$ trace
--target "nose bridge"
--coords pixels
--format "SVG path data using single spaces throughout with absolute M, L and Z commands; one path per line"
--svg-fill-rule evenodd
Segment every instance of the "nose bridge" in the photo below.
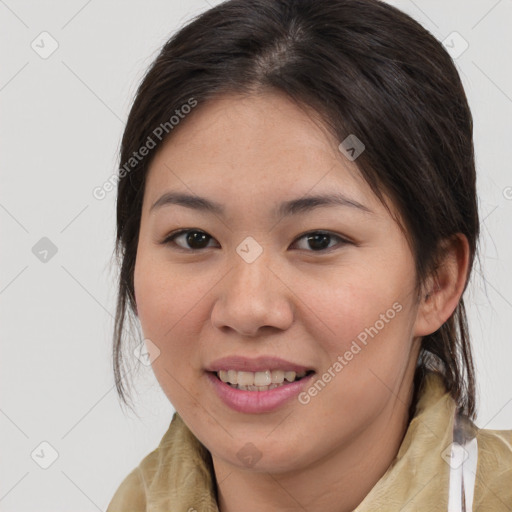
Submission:
M 242 273 L 250 277 L 258 277 L 263 273 L 269 272 L 268 267 L 270 254 L 268 248 L 264 251 L 262 246 L 252 237 L 247 237 L 244 241 L 240 243 L 236 250 L 237 257 L 233 259 L 233 264 L 238 267 Z
M 244 290 L 251 290 L 255 294 L 255 298 L 261 298 L 269 292 L 269 280 L 272 273 L 269 268 L 272 264 L 272 255 L 268 246 L 263 247 L 260 236 L 260 244 L 253 236 L 248 236 L 240 242 L 230 256 L 230 263 L 232 266 L 232 285 L 237 289 L 233 289 L 234 293 L 239 293 L 242 297 L 245 295 Z
M 255 311 L 259 308 L 263 311 L 267 302 L 272 300 L 272 294 L 276 294 L 275 285 L 272 279 L 272 273 L 269 269 L 269 264 L 268 251 L 265 251 L 253 260 L 247 260 L 238 254 L 233 259 L 233 268 L 228 293 L 230 299 L 235 300 L 240 307 L 240 309 L 247 310 L 251 309 Z
M 216 302 L 212 314 L 212 321 L 217 328 L 228 326 L 245 335 L 254 335 L 260 327 L 275 327 L 281 329 L 285 329 L 293 319 L 292 307 L 285 292 L 286 288 L 280 281 L 269 267 L 272 266 L 268 251 L 262 251 L 254 258 L 245 258 L 246 254 L 253 250 L 249 244 L 249 250 L 245 253 L 238 248 L 232 259 L 232 268 L 227 278 L 224 282 L 222 293 Z M 242 249 L 248 249 L 241 244 Z

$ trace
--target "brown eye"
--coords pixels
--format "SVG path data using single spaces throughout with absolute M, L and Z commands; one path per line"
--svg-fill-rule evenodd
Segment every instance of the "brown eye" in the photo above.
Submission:
M 209 242 L 214 239 L 205 232 L 198 230 L 191 229 L 187 230 L 181 230 L 166 238 L 162 243 L 166 244 L 173 243 L 179 247 L 184 249 L 199 250 L 207 248 Z M 182 242 L 178 244 L 177 240 L 182 240 Z
M 296 240 L 306 240 L 306 247 L 299 247 L 299 248 L 315 252 L 319 252 L 333 247 L 337 244 L 331 245 L 330 244 L 334 239 L 338 240 L 338 245 L 344 245 L 350 243 L 346 240 L 345 240 L 339 236 L 328 232 L 316 231 L 318 232 L 313 232 L 307 233 L 303 235 Z M 299 244 L 296 241 L 295 244 Z

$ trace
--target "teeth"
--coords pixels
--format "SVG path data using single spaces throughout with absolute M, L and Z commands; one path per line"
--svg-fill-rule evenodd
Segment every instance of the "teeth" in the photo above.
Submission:
M 292 382 L 305 376 L 305 371 L 298 373 L 294 371 L 273 370 L 269 370 L 257 372 L 253 372 L 230 370 L 221 370 L 217 373 L 221 381 L 228 383 L 240 389 L 255 391 L 263 391 L 273 389 L 286 382 Z
M 296 376 L 296 372 L 292 371 L 288 371 L 290 372 L 285 372 L 284 376 L 287 381 L 292 382 L 294 381 Z
M 280 370 L 273 370 L 271 373 L 271 382 L 274 384 L 276 384 L 284 382 L 284 371 Z
M 255 385 L 254 384 L 254 373 L 250 372 L 240 371 L 241 372 L 237 372 L 237 381 L 238 385 L 245 386 Z
M 271 385 L 272 381 L 271 371 L 266 371 L 264 372 L 255 372 L 254 375 L 254 385 L 259 387 Z

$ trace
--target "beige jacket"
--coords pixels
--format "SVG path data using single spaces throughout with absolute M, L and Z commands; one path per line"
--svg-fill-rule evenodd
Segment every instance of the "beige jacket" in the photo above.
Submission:
M 440 376 L 430 372 L 426 377 L 425 384 L 420 393 L 414 417 L 410 423 L 397 455 L 386 472 L 375 485 L 354 512 L 394 511 L 399 512 L 426 511 L 430 512 L 445 511 L 512 512 L 512 430 L 480 430 L 470 424 L 477 436 L 465 442 L 458 437 L 460 431 L 455 415 L 455 403 L 445 389 Z M 191 432 L 176 412 L 168 429 L 157 448 L 145 457 L 138 466 L 123 481 L 110 502 L 107 512 L 218 512 L 210 454 Z M 466 509 L 460 502 L 466 499 Z

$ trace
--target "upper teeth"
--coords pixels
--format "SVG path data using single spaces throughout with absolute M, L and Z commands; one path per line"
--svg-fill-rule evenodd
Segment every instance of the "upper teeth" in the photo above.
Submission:
M 257 386 L 259 387 L 268 386 L 272 384 L 282 384 L 286 378 L 287 382 L 292 382 L 297 378 L 301 378 L 305 376 L 307 372 L 296 373 L 295 371 L 269 370 L 257 372 L 240 371 L 232 370 L 220 370 L 218 373 L 219 378 L 224 382 L 232 384 L 237 384 L 241 386 Z

